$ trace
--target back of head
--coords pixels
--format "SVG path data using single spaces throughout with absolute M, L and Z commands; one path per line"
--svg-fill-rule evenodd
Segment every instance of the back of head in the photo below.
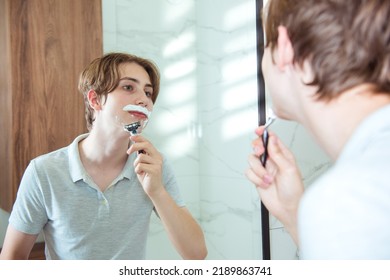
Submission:
M 302 66 L 305 60 L 309 61 L 314 73 L 314 80 L 309 84 L 318 86 L 318 97 L 324 99 L 330 99 L 342 92 L 355 86 L 365 83 L 373 85 L 376 92 L 384 92 L 390 94 L 390 0 L 270 0 L 264 14 L 264 21 L 267 45 L 274 49 L 277 45 L 278 34 L 276 29 L 281 25 L 286 26 L 294 51 L 294 62 Z

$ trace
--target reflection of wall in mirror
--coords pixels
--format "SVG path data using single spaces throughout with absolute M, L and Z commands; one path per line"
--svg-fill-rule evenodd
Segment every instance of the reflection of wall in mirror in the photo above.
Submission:
M 261 246 L 259 200 L 253 186 L 247 181 L 244 175 L 254 129 L 257 124 L 256 39 L 256 23 L 255 0 L 220 0 L 216 1 L 194 0 L 156 1 L 152 0 L 118 1 L 116 6 L 111 5 L 113 1 L 103 0 L 103 9 L 104 51 L 125 51 L 153 59 L 160 68 L 162 75 L 161 92 L 154 111 L 145 133 L 153 142 L 170 160 L 176 173 L 183 196 L 191 213 L 197 218 L 205 232 L 210 259 L 261 259 Z M 180 258 L 172 248 L 157 218 L 153 218 L 151 226 L 147 257 L 154 259 Z
M 162 1 L 148 0 L 118 1 L 103 0 L 103 15 L 104 51 L 125 51 L 152 59 L 158 64 L 162 74 L 161 92 L 145 134 L 170 160 L 176 173 L 182 193 L 189 209 L 204 229 L 209 252 L 208 259 L 261 259 L 260 205 L 256 191 L 244 176 L 244 172 L 247 167 L 247 156 L 250 152 L 250 143 L 254 136 L 253 131 L 257 124 L 256 37 L 256 25 L 255 0 L 166 0 Z M 327 159 L 301 128 L 293 122 L 278 121 L 271 127 L 293 151 L 305 177 L 305 183 L 309 183 L 327 167 Z M 158 220 L 154 217 L 150 228 L 147 258 L 152 259 L 175 259 L 179 257 L 170 244 Z M 296 247 L 282 227 L 275 219 L 271 219 L 271 254 L 273 259 L 296 259 Z M 5 232 L 8 214 L 0 210 L 0 239 Z
M 215 0 L 189 0 L 159 1 L 149 0 L 117 1 L 115 6 L 108 0 L 103 0 L 103 11 L 104 51 L 125 51 L 153 59 L 158 65 L 162 73 L 161 93 L 145 133 L 170 160 L 176 173 L 183 196 L 191 213 L 197 218 L 205 232 L 209 252 L 208 259 L 261 259 L 261 248 L 260 204 L 256 192 L 244 175 L 254 129 L 257 125 L 256 36 L 256 21 L 255 0 Z M 305 183 L 315 178 L 326 166 L 326 158 L 299 126 L 290 122 L 278 121 L 272 128 L 293 151 L 305 177 Z M 179 257 L 170 244 L 157 218 L 153 218 L 149 236 L 147 257 L 153 259 L 174 259 Z M 273 259 L 296 259 L 296 247 L 284 229 L 275 219 L 271 219 L 271 254 Z

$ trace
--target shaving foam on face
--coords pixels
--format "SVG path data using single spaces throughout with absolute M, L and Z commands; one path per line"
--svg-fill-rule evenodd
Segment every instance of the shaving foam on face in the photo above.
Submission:
M 145 115 L 146 115 L 147 119 L 149 119 L 151 112 L 149 111 L 144 107 L 136 105 L 130 104 L 129 104 L 124 107 L 123 108 L 124 111 L 133 112 L 139 112 Z

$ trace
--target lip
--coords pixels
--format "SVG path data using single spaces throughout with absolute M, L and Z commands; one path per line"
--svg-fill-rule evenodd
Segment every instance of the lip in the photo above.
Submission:
M 147 119 L 148 117 L 143 113 L 136 111 L 127 111 L 132 115 L 133 115 L 138 118 L 141 119 Z
M 140 118 L 148 119 L 151 113 L 150 111 L 149 111 L 144 107 L 136 105 L 130 104 L 129 104 L 124 107 L 123 106 L 123 110 L 129 112 L 129 113 L 134 115 Z

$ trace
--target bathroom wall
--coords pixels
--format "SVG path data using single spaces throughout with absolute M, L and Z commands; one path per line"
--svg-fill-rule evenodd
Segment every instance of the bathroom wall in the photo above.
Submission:
M 257 121 L 256 42 L 256 22 L 255 0 L 163 0 L 159 1 L 149 0 L 103 0 L 104 51 L 125 51 L 152 59 L 158 64 L 162 74 L 161 92 L 150 122 L 145 133 L 152 141 L 171 161 L 181 187 L 181 191 L 189 209 L 200 223 L 205 233 L 209 252 L 208 259 L 261 259 L 261 248 L 260 203 L 254 187 L 246 180 L 244 173 L 247 167 L 247 158 Z M 327 159 L 299 126 L 292 122 L 277 121 L 273 128 L 297 155 L 307 184 L 328 166 Z M 273 259 L 297 259 L 297 248 L 278 221 L 271 217 L 271 253 Z M 148 258 L 157 259 L 179 258 L 168 241 L 159 220 L 154 217 L 149 236 Z

